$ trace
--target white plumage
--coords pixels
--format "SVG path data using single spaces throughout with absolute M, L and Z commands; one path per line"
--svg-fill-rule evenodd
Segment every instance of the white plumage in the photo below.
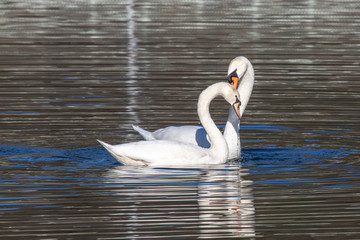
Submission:
M 142 141 L 116 145 L 111 145 L 98 140 L 109 152 L 115 158 L 120 162 L 125 165 L 152 166 L 165 166 L 211 164 L 218 164 L 226 162 L 228 155 L 228 146 L 223 136 L 211 118 L 209 111 L 210 102 L 216 97 L 221 96 L 232 105 L 239 118 L 240 116 L 240 97 L 238 91 L 234 87 L 229 84 L 221 81 L 210 86 L 200 94 L 198 104 L 198 114 L 201 122 L 209 138 L 210 148 L 204 148 L 197 145 L 170 140 L 164 140 Z
M 146 141 L 157 140 L 169 140 L 192 144 L 205 148 L 209 148 L 210 146 L 209 139 L 204 128 L 200 126 L 171 126 L 151 132 L 145 130 L 138 126 L 132 126 Z M 254 81 L 254 73 L 253 66 L 247 58 L 240 56 L 233 59 L 230 63 L 228 69 L 228 79 L 234 87 L 239 89 L 241 105 L 240 110 L 240 114 L 242 117 L 252 92 Z M 241 155 L 240 132 L 239 134 L 240 126 L 240 121 L 232 107 L 230 107 L 227 121 L 224 130 L 224 136 L 229 148 L 228 159 L 238 159 Z M 233 80 L 232 77 L 238 78 Z

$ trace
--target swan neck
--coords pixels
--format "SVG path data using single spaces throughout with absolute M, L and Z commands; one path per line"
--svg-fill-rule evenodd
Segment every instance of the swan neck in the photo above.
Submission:
M 209 111 L 211 102 L 215 97 L 224 95 L 221 91 L 221 85 L 214 84 L 202 92 L 200 95 L 198 103 L 198 113 L 200 121 L 206 131 L 209 138 L 210 146 L 210 151 L 212 155 L 222 163 L 226 161 L 228 153 L 228 147 L 226 142 L 223 136 L 212 119 Z
M 248 103 L 251 96 L 254 82 L 254 72 L 253 68 L 251 64 L 248 64 L 247 70 L 245 72 L 243 76 L 239 85 L 239 90 L 241 103 L 240 112 L 241 116 L 242 116 Z
M 240 130 L 240 121 L 237 116 L 237 115 L 232 107 L 229 108 L 229 113 L 227 121 L 225 127 L 223 135 L 225 138 L 229 149 L 228 158 L 229 159 L 237 159 L 240 157 L 241 153 L 241 146 L 239 130 Z

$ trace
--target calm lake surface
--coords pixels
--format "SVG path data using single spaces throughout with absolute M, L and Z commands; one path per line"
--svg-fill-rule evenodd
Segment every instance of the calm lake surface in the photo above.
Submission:
M 360 239 L 360 80 L 360 1 L 281 1 L 134 1 L 86 0 L 76 1 L 4 0 L 0 5 L 0 239 L 259 239 Z M 232 58 L 245 55 L 255 68 L 255 84 L 253 93 L 241 122 L 242 158 L 224 165 L 175 168 L 145 168 L 121 166 L 95 140 L 100 139 L 113 144 L 135 141 L 142 139 L 130 128 L 133 123 L 152 131 L 170 125 L 199 124 L 196 109 L 197 98 L 202 90 L 213 83 L 226 80 L 227 67 Z M 219 127 L 224 127 L 229 105 L 220 99 L 212 103 L 211 114 Z

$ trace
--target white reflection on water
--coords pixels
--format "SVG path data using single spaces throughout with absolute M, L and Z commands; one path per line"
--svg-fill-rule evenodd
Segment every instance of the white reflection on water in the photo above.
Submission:
M 242 171 L 231 170 L 229 171 L 206 171 L 205 175 L 201 176 L 201 180 L 205 184 L 199 184 L 199 190 L 198 188 L 199 198 L 198 202 L 200 210 L 199 216 L 201 225 L 201 237 L 204 238 L 219 237 L 230 234 L 240 237 L 255 237 L 254 220 L 255 211 L 251 185 L 253 181 L 249 180 L 243 180 L 242 176 L 249 174 Z
M 126 78 L 127 89 L 128 99 L 129 102 L 126 108 L 128 113 L 133 117 L 136 122 L 139 122 L 137 112 L 137 110 L 133 107 L 138 105 L 136 97 L 140 89 L 137 86 L 137 78 L 136 74 L 138 70 L 138 66 L 136 65 L 137 51 L 137 44 L 138 40 L 135 34 L 136 23 L 135 20 L 135 12 L 134 7 L 135 5 L 134 0 L 129 0 L 126 7 L 127 15 L 127 22 L 128 44 L 127 48 L 128 54 L 128 58 L 127 56 L 128 64 Z
M 136 66 L 137 48 L 137 44 L 138 40 L 135 34 L 135 27 L 136 27 L 134 6 L 134 0 L 129 0 L 126 8 L 127 12 L 127 24 L 128 30 L 127 28 L 128 34 L 128 48 L 127 46 L 128 54 L 128 70 L 127 77 L 131 80 L 135 80 L 136 78 L 136 73 L 138 69 L 137 64 Z
M 242 179 L 248 174 L 236 166 L 206 166 L 200 169 L 163 169 L 126 167 L 122 166 L 108 171 L 104 179 L 111 186 L 119 205 L 115 215 L 127 216 L 123 219 L 124 230 L 131 237 L 141 233 L 151 227 L 152 237 L 158 233 L 164 235 L 167 230 L 171 236 L 185 236 L 193 235 L 200 238 L 222 238 L 255 237 L 255 223 L 254 216 L 255 212 L 252 191 L 252 181 Z

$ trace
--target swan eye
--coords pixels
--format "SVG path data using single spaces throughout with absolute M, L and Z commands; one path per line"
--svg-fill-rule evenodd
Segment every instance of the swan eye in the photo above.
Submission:
M 237 69 L 234 70 L 234 71 L 230 73 L 227 77 L 228 82 L 235 88 L 237 89 L 239 84 L 239 78 L 237 74 Z

